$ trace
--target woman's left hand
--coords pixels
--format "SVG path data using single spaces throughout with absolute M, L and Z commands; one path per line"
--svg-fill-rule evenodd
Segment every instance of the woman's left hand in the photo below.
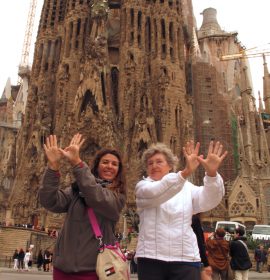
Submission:
M 222 162 L 227 155 L 228 152 L 227 151 L 223 152 L 223 146 L 218 140 L 214 145 L 214 142 L 212 140 L 209 145 L 208 152 L 206 159 L 203 158 L 203 156 L 198 157 L 198 160 L 204 168 L 206 172 L 207 175 L 211 177 L 215 177 L 217 175 L 217 171 Z
M 64 149 L 65 150 L 61 149 L 60 150 L 64 157 L 68 159 L 73 166 L 74 166 L 80 163 L 81 161 L 79 151 L 80 153 L 80 149 L 83 144 L 85 140 L 86 139 L 82 139 L 82 135 L 79 133 L 78 133 L 74 135 L 71 141 L 69 146 Z

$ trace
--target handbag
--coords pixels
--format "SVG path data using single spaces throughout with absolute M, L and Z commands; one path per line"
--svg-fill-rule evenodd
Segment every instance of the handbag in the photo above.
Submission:
M 103 237 L 99 225 L 97 221 L 96 216 L 92 208 L 88 208 L 88 217 L 96 238 L 99 240 L 100 244 L 96 267 L 96 272 L 100 280 L 128 280 L 130 279 L 129 275 L 129 271 L 126 257 L 122 252 L 120 248 L 119 243 L 115 243 L 115 245 L 108 245 L 104 244 L 102 239 Z

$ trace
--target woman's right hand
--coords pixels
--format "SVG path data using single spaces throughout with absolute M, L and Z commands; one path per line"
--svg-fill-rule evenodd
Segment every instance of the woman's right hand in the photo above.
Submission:
M 62 157 L 62 155 L 60 151 L 59 150 L 57 143 L 57 139 L 56 135 L 50 135 L 50 136 L 46 138 L 46 142 L 43 146 L 48 160 L 48 164 L 49 168 L 53 170 L 58 171 L 60 166 L 60 160 Z
M 200 144 L 201 143 L 197 142 L 195 147 L 194 148 L 194 143 L 191 139 L 191 141 L 188 141 L 183 149 L 183 151 L 186 161 L 186 166 L 184 170 L 182 171 L 181 172 L 182 177 L 186 179 L 188 177 L 197 169 L 199 165 L 198 156 L 199 152 Z

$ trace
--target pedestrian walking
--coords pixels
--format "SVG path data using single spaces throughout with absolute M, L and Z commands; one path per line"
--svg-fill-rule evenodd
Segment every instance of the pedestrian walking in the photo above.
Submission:
M 29 262 L 31 258 L 31 254 L 29 250 L 27 248 L 24 258 L 24 269 L 27 271 L 29 271 Z
M 43 266 L 44 261 L 43 252 L 44 251 L 40 250 L 39 251 L 37 258 L 37 269 L 40 271 Z
M 230 251 L 231 259 L 230 264 L 231 268 L 234 272 L 235 278 L 237 280 L 248 280 L 248 276 L 249 270 L 252 266 L 252 264 L 249 256 L 248 249 L 246 243 L 246 238 L 244 235 L 245 231 L 241 228 L 237 228 L 236 230 L 234 239 L 230 242 Z
M 19 262 L 18 260 L 19 256 L 18 250 L 16 248 L 13 255 L 14 266 L 13 267 L 14 270 L 18 270 L 18 266 Z
M 19 265 L 18 266 L 19 270 L 23 270 L 24 268 L 24 260 L 25 254 L 23 249 L 21 248 L 19 251 L 18 257 L 18 261 Z
M 226 233 L 224 229 L 222 228 L 217 228 L 217 230 L 216 230 L 213 238 L 209 238 L 206 243 L 206 247 L 208 254 L 208 259 L 209 263 L 212 268 L 213 272 L 212 277 L 213 280 L 226 280 L 228 279 L 229 257 L 229 242 L 224 238 Z

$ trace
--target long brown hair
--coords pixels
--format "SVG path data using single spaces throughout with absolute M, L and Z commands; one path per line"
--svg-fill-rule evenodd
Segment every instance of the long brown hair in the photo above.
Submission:
M 101 159 L 102 157 L 108 154 L 111 154 L 118 158 L 119 163 L 119 167 L 118 172 L 115 179 L 115 186 L 118 190 L 121 193 L 125 195 L 126 195 L 126 184 L 125 180 L 122 160 L 120 155 L 119 152 L 113 149 L 106 148 L 99 151 L 98 151 L 93 160 L 92 168 L 91 171 L 93 175 L 97 178 L 99 177 L 98 171 L 98 167 Z

